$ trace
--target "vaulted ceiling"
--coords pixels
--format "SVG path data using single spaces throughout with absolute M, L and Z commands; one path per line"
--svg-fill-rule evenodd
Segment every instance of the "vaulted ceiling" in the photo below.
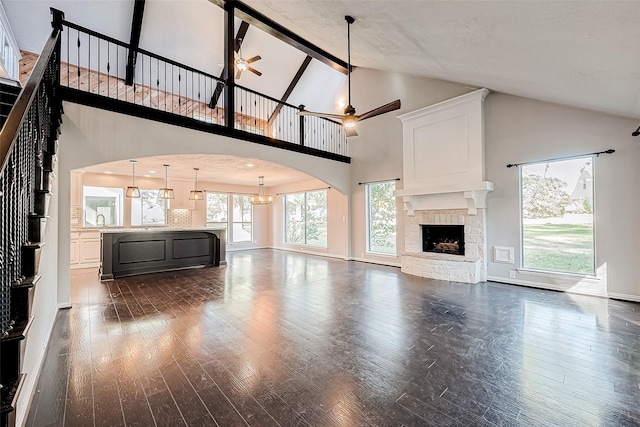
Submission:
M 637 2 L 581 1 L 522 2 L 516 1 L 345 0 L 244 0 L 246 4 L 302 37 L 339 58 L 346 60 L 346 13 L 357 19 L 352 28 L 352 62 L 355 66 L 410 74 L 432 79 L 441 79 L 515 95 L 630 117 L 640 117 L 640 11 Z M 223 70 L 224 12 L 217 4 L 223 0 L 146 0 L 140 42 L 140 47 L 216 75 Z M 67 20 L 127 42 L 130 38 L 134 0 L 1 0 L 21 49 L 39 53 L 50 31 L 50 7 L 64 10 Z M 262 78 L 246 72 L 237 83 L 280 99 L 305 58 L 305 54 L 251 25 L 242 43 L 244 57 L 260 55 L 263 59 L 253 65 L 263 73 Z M 345 76 L 314 59 L 288 100 L 293 105 L 305 104 L 308 110 L 340 112 L 339 102 L 345 98 Z M 184 176 L 191 176 L 190 167 L 184 167 Z M 238 159 L 238 169 L 244 168 L 244 160 Z M 236 30 L 241 21 L 236 18 Z
M 334 55 L 346 60 L 346 27 L 343 16 L 349 13 L 357 18 L 352 30 L 352 61 L 355 66 L 397 71 L 429 78 L 443 79 L 511 94 L 632 117 L 640 117 L 640 8 L 636 2 L 582 1 L 527 2 L 505 1 L 307 0 L 245 0 L 246 4 Z M 222 9 L 206 0 L 147 0 L 140 46 L 215 74 L 222 70 Z M 65 10 L 68 20 L 126 41 L 130 34 L 133 0 L 2 0 L 22 49 L 36 50 L 43 44 L 49 29 L 49 6 Z M 245 56 L 261 55 L 263 59 L 254 65 L 265 74 L 260 78 L 246 72 L 239 83 L 275 97 L 281 97 L 305 55 L 251 26 L 243 44 Z M 314 60 L 290 100 L 294 103 L 305 103 L 309 109 L 336 109 L 337 97 L 344 88 L 344 76 Z

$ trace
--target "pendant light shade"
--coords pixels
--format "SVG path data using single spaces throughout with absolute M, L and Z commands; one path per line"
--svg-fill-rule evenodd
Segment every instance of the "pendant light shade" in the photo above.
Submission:
M 250 201 L 252 205 L 263 205 L 270 204 L 273 202 L 274 196 L 265 194 L 264 189 L 264 176 L 259 176 L 259 183 L 258 190 L 257 194 L 250 196 Z
M 126 197 L 131 198 L 140 198 L 140 191 L 139 187 L 135 186 L 135 166 L 136 160 L 130 160 L 132 167 L 132 185 L 127 187 L 126 192 Z
M 159 197 L 162 199 L 174 199 L 175 197 L 174 192 L 172 188 L 168 188 L 168 169 L 169 165 L 164 164 L 166 165 L 163 165 L 165 169 L 165 186 L 164 188 L 160 188 L 159 193 Z
M 195 186 L 194 190 L 190 191 L 189 198 L 189 200 L 204 200 L 204 192 L 200 190 L 198 190 L 198 178 L 197 176 L 199 168 L 193 168 L 195 172 Z

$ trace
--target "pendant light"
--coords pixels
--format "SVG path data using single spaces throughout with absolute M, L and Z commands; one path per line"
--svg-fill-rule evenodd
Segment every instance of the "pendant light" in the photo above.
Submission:
M 126 192 L 126 197 L 131 198 L 140 198 L 140 191 L 139 187 L 135 186 L 135 166 L 136 160 L 130 160 L 132 167 L 132 185 L 127 187 Z
M 250 201 L 252 205 L 262 205 L 271 204 L 274 198 L 272 195 L 265 194 L 264 189 L 264 176 L 259 176 L 259 183 L 258 190 L 257 194 L 250 196 Z
M 165 164 L 166 165 L 163 165 L 165 169 L 165 186 L 164 188 L 160 188 L 159 193 L 159 197 L 162 199 L 174 199 L 175 197 L 174 192 L 172 188 L 168 188 L 168 169 L 169 165 Z
M 193 168 L 195 172 L 195 189 L 191 191 L 190 192 L 189 196 L 189 200 L 203 200 L 204 198 L 204 192 L 200 190 L 198 190 L 198 176 L 197 176 L 199 168 Z

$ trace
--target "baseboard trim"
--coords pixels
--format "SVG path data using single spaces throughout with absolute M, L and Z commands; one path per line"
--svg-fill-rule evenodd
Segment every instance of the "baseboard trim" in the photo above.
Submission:
M 401 263 L 395 262 L 386 261 L 382 261 L 377 259 L 367 258 L 355 257 L 353 257 L 348 260 L 354 261 L 368 263 L 387 266 L 401 268 Z
M 41 348 L 35 363 L 35 371 L 30 375 L 26 375 L 25 382 L 21 391 L 21 395 L 29 396 L 25 405 L 18 404 L 16 410 L 16 426 L 23 426 L 26 424 L 27 418 L 35 393 L 34 393 L 39 379 L 47 349 L 57 316 L 57 311 L 50 325 L 46 335 L 46 339 L 44 344 Z
M 311 255 L 318 256 L 333 258 L 344 260 L 347 259 L 342 255 L 315 251 L 311 249 L 299 249 L 284 247 L 274 247 L 272 246 L 267 249 L 278 250 L 287 252 L 291 252 Z
M 70 301 L 66 302 L 58 303 L 57 307 L 59 310 L 64 309 L 68 309 L 72 308 L 72 303 Z
M 634 302 L 640 302 L 640 296 L 633 295 L 629 294 L 620 293 L 612 292 L 608 292 L 609 299 L 610 298 Z
M 550 290 L 576 294 L 608 298 L 607 292 L 603 292 L 582 290 L 577 290 L 553 284 L 536 282 L 518 279 L 514 279 L 494 276 L 487 276 L 488 281 L 515 285 Z

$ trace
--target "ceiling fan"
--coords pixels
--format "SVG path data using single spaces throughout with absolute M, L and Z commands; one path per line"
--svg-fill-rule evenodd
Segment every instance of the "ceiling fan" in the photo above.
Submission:
M 257 75 L 257 76 L 261 76 L 263 74 L 261 72 L 248 65 L 261 59 L 261 56 L 257 55 L 253 57 L 248 59 L 244 59 L 242 55 L 242 51 L 240 46 L 238 50 L 234 50 L 235 63 L 236 71 L 237 69 L 235 78 L 239 79 L 243 71 L 249 71 Z M 238 44 L 239 47 L 242 42 L 242 39 L 240 39 Z
M 356 126 L 356 122 L 360 121 L 393 111 L 400 108 L 401 104 L 399 99 L 379 107 L 360 115 L 356 115 L 356 110 L 351 104 L 351 87 L 350 38 L 350 25 L 355 22 L 355 18 L 348 15 L 344 17 L 347 23 L 348 31 L 348 104 L 345 108 L 344 115 L 314 112 L 303 110 L 296 114 L 303 115 L 321 117 L 340 120 L 345 130 L 348 137 L 357 136 Z

